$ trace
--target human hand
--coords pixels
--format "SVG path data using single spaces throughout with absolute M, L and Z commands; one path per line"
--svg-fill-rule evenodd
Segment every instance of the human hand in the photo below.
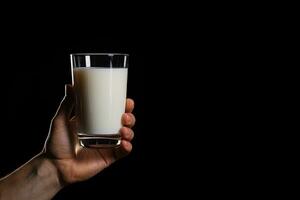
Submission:
M 73 87 L 67 84 L 66 89 L 66 94 L 59 107 L 57 112 L 51 122 L 48 138 L 47 138 L 43 152 L 43 155 L 53 163 L 58 172 L 61 184 L 65 185 L 76 182 L 85 180 L 95 175 L 114 162 L 130 153 L 132 149 L 132 145 L 130 141 L 133 139 L 134 133 L 132 129 L 135 123 L 135 117 L 132 113 L 134 106 L 134 101 L 130 99 L 127 99 L 125 113 L 122 117 L 122 122 L 123 126 L 120 131 L 121 136 L 122 138 L 120 147 L 116 148 L 96 149 L 98 148 L 85 148 L 79 145 L 79 143 L 76 131 L 76 118 L 72 118 L 71 114 L 74 108 L 75 100 L 75 96 Z

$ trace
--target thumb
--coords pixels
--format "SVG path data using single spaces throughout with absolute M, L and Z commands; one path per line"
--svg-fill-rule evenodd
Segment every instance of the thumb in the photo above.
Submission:
M 62 101 L 61 102 L 56 114 L 55 117 L 61 117 L 65 119 L 69 119 L 70 118 L 74 107 L 75 101 L 75 95 L 73 87 L 69 84 L 66 84 L 65 87 L 65 95 Z

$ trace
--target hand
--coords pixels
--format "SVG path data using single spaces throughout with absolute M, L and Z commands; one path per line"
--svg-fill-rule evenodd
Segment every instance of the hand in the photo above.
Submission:
M 52 120 L 48 137 L 46 141 L 43 153 L 46 158 L 50 159 L 58 171 L 60 177 L 60 181 L 63 185 L 85 180 L 95 175 L 114 162 L 130 153 L 132 149 L 132 145 L 130 142 L 133 138 L 134 134 L 132 128 L 135 123 L 135 116 L 131 113 L 134 107 L 134 101 L 130 99 L 127 99 L 126 104 L 126 112 L 122 117 L 122 122 L 123 126 L 120 131 L 122 138 L 120 148 L 109 148 L 105 149 L 87 148 L 81 147 L 79 144 L 76 132 L 76 119 L 71 119 L 71 114 L 73 110 L 75 96 L 73 87 L 67 84 L 66 89 L 66 94 L 58 109 L 57 113 Z

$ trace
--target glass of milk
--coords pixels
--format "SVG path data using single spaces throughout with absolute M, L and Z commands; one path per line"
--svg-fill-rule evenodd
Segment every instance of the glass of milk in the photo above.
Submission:
M 76 114 L 78 121 L 78 129 L 77 131 L 80 144 L 85 147 L 103 148 L 110 147 L 115 147 L 120 145 L 121 139 L 119 131 L 121 129 L 122 125 L 121 121 L 122 115 L 125 111 L 128 67 L 128 54 L 112 53 L 77 53 L 70 55 L 72 72 L 72 83 L 74 87 L 76 95 Z

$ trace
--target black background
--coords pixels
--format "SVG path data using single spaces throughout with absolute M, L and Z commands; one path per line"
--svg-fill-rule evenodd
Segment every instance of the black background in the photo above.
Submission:
M 194 111 L 193 116 L 197 116 L 199 108 L 192 105 L 197 99 L 190 98 L 190 94 L 194 93 L 195 81 L 192 71 L 197 66 L 188 64 L 197 56 L 188 46 L 194 41 L 178 32 L 177 25 L 173 26 L 172 22 L 164 21 L 130 21 L 118 19 L 109 21 L 101 20 L 93 22 L 85 21 L 78 21 L 74 18 L 64 21 L 52 18 L 40 22 L 34 17 L 27 16 L 23 19 L 19 18 L 11 21 L 5 25 L 4 35 L 1 39 L 1 61 L 2 76 L 1 83 L 3 87 L 1 98 L 3 102 L 1 124 L 2 129 L 0 150 L 1 154 L 1 177 L 16 169 L 42 150 L 44 142 L 47 136 L 50 122 L 64 94 L 64 84 L 70 83 L 70 67 L 69 54 L 79 52 L 122 52 L 130 54 L 130 61 L 128 89 L 128 97 L 133 98 L 136 102 L 135 114 L 137 119 L 137 123 L 134 129 L 136 137 L 133 141 L 133 152 L 127 157 L 121 160 L 91 179 L 87 181 L 71 185 L 59 192 L 54 199 L 67 199 L 71 197 L 83 197 L 90 198 L 94 196 L 101 198 L 105 197 L 129 195 L 138 195 L 134 190 L 140 187 L 139 191 L 155 196 L 159 193 L 170 189 L 181 188 L 180 178 L 189 178 L 189 170 L 196 168 L 193 160 L 198 148 L 197 139 L 199 132 L 193 129 L 195 119 L 185 111 Z M 168 189 L 165 185 L 172 185 Z
M 12 171 L 40 152 L 47 136 L 50 122 L 64 94 L 64 84 L 70 83 L 70 69 L 69 54 L 79 52 L 122 52 L 130 54 L 128 97 L 135 99 L 136 105 L 134 113 L 137 119 L 132 153 L 88 181 L 71 185 L 59 192 L 54 199 L 67 199 L 73 197 L 97 198 L 110 197 L 140 197 L 139 192 L 150 197 L 162 195 L 183 194 L 187 196 L 199 192 L 213 195 L 234 192 L 240 183 L 254 174 L 256 166 L 250 163 L 251 157 L 246 149 L 256 120 L 247 118 L 242 114 L 255 108 L 255 98 L 244 92 L 249 90 L 249 84 L 244 84 L 255 69 L 251 68 L 254 57 L 262 56 L 259 52 L 252 52 L 250 48 L 255 44 L 255 34 L 247 26 L 243 26 L 246 22 L 228 14 L 226 18 L 212 8 L 210 13 L 204 6 L 196 7 L 152 5 L 144 5 L 129 9 L 101 5 L 94 11 L 83 13 L 67 8 L 56 7 L 51 10 L 37 9 L 36 12 L 21 14 L 3 21 L 1 41 L 1 100 L 2 104 L 0 160 L 1 177 Z M 111 15 L 112 11 L 120 15 Z M 93 6 L 87 4 L 88 10 Z M 243 47 L 249 47 L 246 52 Z

